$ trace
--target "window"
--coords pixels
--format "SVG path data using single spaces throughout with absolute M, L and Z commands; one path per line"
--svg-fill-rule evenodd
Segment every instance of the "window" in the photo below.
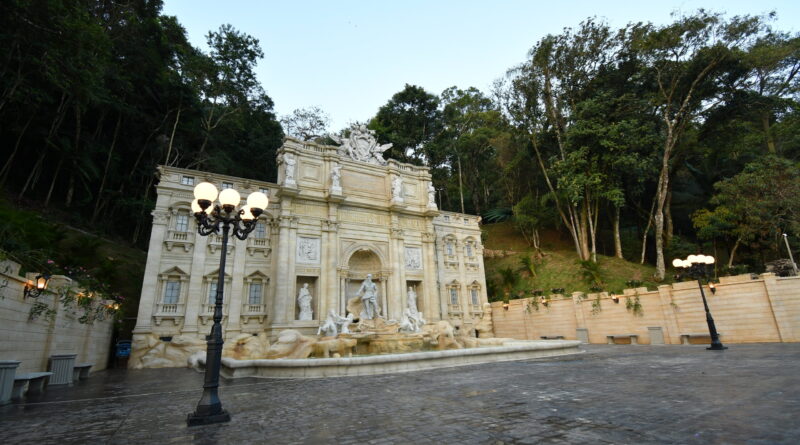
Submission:
M 262 290 L 262 282 L 252 282 L 249 286 L 249 294 L 248 303 L 251 305 L 257 305 L 261 304 Z
M 221 187 L 221 189 L 229 189 L 233 188 L 233 183 L 227 182 L 222 182 Z
M 217 282 L 218 281 L 214 280 L 209 283 L 208 304 L 210 305 L 214 305 L 216 301 L 217 287 Z
M 190 176 L 182 176 L 181 180 L 181 184 L 186 185 L 194 185 L 194 177 Z
M 479 300 L 478 291 L 476 288 L 471 288 L 470 292 L 471 294 L 471 299 L 472 305 L 477 305 L 479 304 Z
M 188 215 L 183 213 L 181 213 L 176 216 L 176 221 L 175 230 L 179 232 L 187 232 L 188 230 Z
M 465 246 L 465 250 L 467 257 L 473 257 L 473 252 L 472 245 L 471 243 L 467 243 Z
M 446 251 L 447 255 L 451 256 L 454 255 L 454 250 L 452 241 L 447 241 L 446 244 Z
M 455 287 L 450 287 L 449 291 L 450 295 L 450 304 L 453 305 L 458 305 L 458 295 L 457 288 Z
M 469 220 L 468 218 L 464 218 L 463 221 L 464 225 L 468 225 L 469 224 Z
M 175 280 L 169 280 L 166 284 L 164 296 L 163 301 L 164 304 L 177 304 L 180 298 L 180 282 Z
M 260 192 L 265 194 L 265 195 L 269 196 L 269 189 L 267 188 L 259 188 L 259 190 Z
M 444 221 L 446 222 L 450 222 L 450 216 L 448 215 L 444 215 Z
M 258 239 L 262 239 L 266 238 L 266 224 L 262 222 L 258 222 L 256 225 L 254 232 L 254 237 Z

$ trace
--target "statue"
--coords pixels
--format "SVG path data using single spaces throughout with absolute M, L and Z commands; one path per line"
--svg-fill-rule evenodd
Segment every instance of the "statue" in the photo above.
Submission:
M 284 184 L 286 186 L 292 186 L 296 185 L 294 177 L 295 170 L 295 166 L 296 162 L 293 154 L 289 153 L 284 153 L 283 159 L 285 164 L 284 171 L 285 169 Z
M 482 318 L 479 323 L 475 325 L 475 330 L 479 338 L 494 338 L 492 312 L 491 304 L 487 303 L 483 303 L 483 314 Z
M 337 136 L 331 136 L 335 142 L 341 144 L 338 154 L 345 155 L 354 160 L 381 165 L 386 165 L 386 161 L 383 158 L 383 152 L 392 147 L 392 144 L 378 144 L 375 137 L 375 132 L 366 128 L 364 124 L 360 125 L 352 125 L 349 138 L 341 138 Z
M 415 313 L 418 311 L 417 308 L 416 300 L 417 296 L 416 293 L 413 288 L 409 286 L 408 288 L 407 297 L 407 305 L 408 309 Z
M 297 298 L 300 309 L 298 320 L 306 321 L 313 319 L 313 311 L 311 307 L 311 303 L 312 297 L 308 288 L 308 283 L 304 283 L 303 287 L 300 290 Z
M 334 163 L 332 167 L 331 174 L 331 193 L 341 193 L 342 190 L 340 181 L 341 177 L 341 167 L 338 163 Z
M 400 202 L 404 201 L 403 196 L 402 179 L 398 176 L 394 176 L 392 180 L 392 196 L 393 194 L 392 200 Z
M 338 333 L 336 321 L 337 316 L 332 308 L 328 316 L 323 324 L 319 328 L 317 334 L 318 335 L 322 334 L 323 336 L 330 337 L 335 337 Z
M 372 274 L 368 274 L 366 278 L 363 282 L 356 295 L 361 297 L 363 308 L 360 316 L 360 320 L 376 318 L 381 314 L 377 302 L 377 288 L 376 284 L 372 282 Z
M 354 318 L 352 313 L 348 313 L 347 317 L 342 317 L 337 315 L 335 316 L 337 325 L 341 329 L 339 329 L 341 334 L 347 334 L 351 333 L 349 329 L 349 325 L 352 324 Z
M 428 183 L 428 208 L 435 210 L 438 209 L 435 198 L 435 188 L 434 188 L 432 183 Z

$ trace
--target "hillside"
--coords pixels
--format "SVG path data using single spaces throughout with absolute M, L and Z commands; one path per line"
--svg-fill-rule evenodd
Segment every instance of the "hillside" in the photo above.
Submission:
M 522 293 L 530 295 L 529 291 L 540 290 L 549 295 L 554 288 L 564 288 L 564 295 L 576 291 L 590 292 L 595 285 L 589 282 L 585 276 L 583 267 L 579 264 L 574 250 L 569 242 L 561 239 L 557 232 L 542 233 L 542 249 L 541 256 L 537 258 L 534 250 L 514 228 L 511 222 L 483 225 L 485 250 L 484 261 L 490 301 L 503 300 L 504 289 L 509 288 L 511 299 Z M 627 281 L 635 280 L 652 289 L 658 285 L 653 279 L 654 267 L 606 256 L 598 255 L 598 265 L 596 277 L 603 283 L 597 287 L 610 292 L 621 292 L 626 286 Z M 530 257 L 534 266 L 535 276 L 524 269 L 521 262 L 524 257 Z M 510 269 L 518 282 L 509 285 L 509 278 L 504 279 L 501 271 Z

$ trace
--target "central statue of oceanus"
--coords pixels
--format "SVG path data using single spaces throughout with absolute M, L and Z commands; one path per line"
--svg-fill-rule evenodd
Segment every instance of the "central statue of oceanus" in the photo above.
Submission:
M 338 150 L 339 154 L 346 155 L 354 160 L 381 165 L 386 165 L 386 161 L 383 157 L 383 153 L 387 150 L 392 147 L 392 144 L 378 144 L 373 130 L 367 129 L 365 125 L 354 125 L 350 130 L 350 135 L 346 138 L 341 138 L 337 136 L 331 136 L 335 142 L 341 144 Z

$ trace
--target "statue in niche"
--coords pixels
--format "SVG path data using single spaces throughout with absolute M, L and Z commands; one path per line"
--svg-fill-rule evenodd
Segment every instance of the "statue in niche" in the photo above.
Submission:
M 335 162 L 332 167 L 331 174 L 331 191 L 335 193 L 340 193 L 342 189 L 341 188 L 341 182 L 340 184 L 341 176 L 341 166 Z
M 313 320 L 313 311 L 311 307 L 312 296 L 308 288 L 308 283 L 304 283 L 303 287 L 299 291 L 297 299 L 300 310 L 298 320 L 304 321 Z
M 345 155 L 354 160 L 381 165 L 386 165 L 386 161 L 383 157 L 383 152 L 392 147 L 392 144 L 378 144 L 375 137 L 375 132 L 366 128 L 363 124 L 361 125 L 352 125 L 349 138 L 341 138 L 337 136 L 331 136 L 335 142 L 340 144 L 339 153 Z
M 415 313 L 417 312 L 417 307 L 416 300 L 417 296 L 416 293 L 413 288 L 409 286 L 408 288 L 407 297 L 407 305 L 408 309 Z
M 435 189 L 433 186 L 432 182 L 428 184 L 428 207 L 435 210 L 438 208 L 435 199 Z
M 284 185 L 295 185 L 295 177 L 294 179 L 296 161 L 293 154 L 289 153 L 285 153 L 283 157 L 285 174 L 284 179 Z
M 403 197 L 402 180 L 399 176 L 395 176 L 392 180 L 392 193 L 394 201 L 403 201 Z
M 372 274 L 368 274 L 365 280 L 363 281 L 361 286 L 355 296 L 361 296 L 362 306 L 362 310 L 360 316 L 360 320 L 377 318 L 380 314 L 380 311 L 377 302 L 377 294 L 378 292 L 376 284 L 372 280 Z

